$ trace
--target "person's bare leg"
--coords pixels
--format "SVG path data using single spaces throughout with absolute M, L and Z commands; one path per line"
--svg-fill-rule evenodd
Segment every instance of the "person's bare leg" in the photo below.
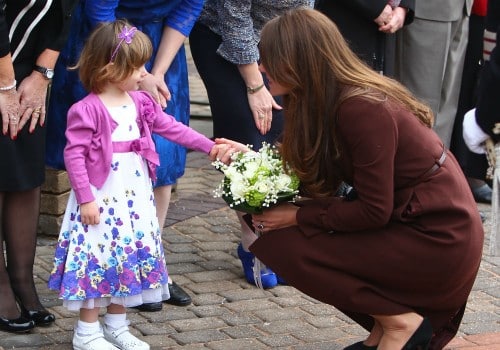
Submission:
M 160 228 L 161 231 L 165 225 L 167 215 L 172 191 L 172 185 L 167 185 L 163 186 L 159 186 L 154 189 L 154 193 L 156 206 L 157 216 Z M 165 302 L 179 306 L 185 306 L 191 304 L 191 298 L 181 287 L 174 283 L 169 274 L 168 278 L 169 290 L 171 295 L 170 299 Z
M 85 308 L 81 308 L 80 311 L 79 319 L 84 322 L 91 323 L 97 322 L 98 321 L 99 313 L 100 308 L 96 307 L 97 308 L 89 309 Z
M 160 227 L 160 230 L 162 230 L 165 224 L 171 197 L 172 185 L 164 185 L 166 186 L 161 186 L 154 188 L 154 194 L 156 206 L 156 211 Z
M 126 308 L 122 305 L 114 304 L 110 304 L 107 308 L 107 313 L 112 314 L 122 314 L 126 313 Z
M 385 350 L 402 349 L 421 324 L 423 320 L 422 316 L 414 312 L 397 315 L 372 315 L 380 324 L 382 328 L 383 334 L 378 345 L 378 350 Z
M 154 189 L 154 195 L 156 207 L 156 213 L 160 227 L 160 231 L 162 231 L 165 224 L 171 197 L 172 185 L 167 185 L 163 186 L 159 186 Z M 168 283 L 171 284 L 172 280 L 170 276 L 168 278 Z
M 248 252 L 249 250 L 249 246 L 258 238 L 253 229 L 249 227 L 243 218 L 244 213 L 237 211 L 236 212 L 237 216 L 239 220 L 241 227 L 241 241 L 243 249 Z
M 374 323 L 374 325 L 369 335 L 366 340 L 362 343 L 367 346 L 377 346 L 380 342 L 381 339 L 383 335 L 383 330 L 381 325 L 375 318 Z

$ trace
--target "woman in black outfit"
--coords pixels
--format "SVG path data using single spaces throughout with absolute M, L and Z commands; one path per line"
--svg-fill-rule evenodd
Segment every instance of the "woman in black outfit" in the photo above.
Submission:
M 55 316 L 47 311 L 42 305 L 37 294 L 33 278 L 33 268 L 36 245 L 36 237 L 40 204 L 40 189 L 44 179 L 45 117 L 47 94 L 55 63 L 66 36 L 72 8 L 76 0 L 0 0 L 0 111 L 2 126 L 0 137 L 0 242 L 5 242 L 5 250 L 0 248 L 0 330 L 12 332 L 27 331 L 37 325 L 48 325 L 55 321 Z
M 316 0 L 315 8 L 329 17 L 338 27 L 343 36 L 348 42 L 352 50 L 366 63 L 377 71 L 390 76 L 394 75 L 395 49 L 396 42 L 394 32 L 398 30 L 404 25 L 408 25 L 413 21 L 415 4 L 415 0 L 388 1 L 384 0 L 342 0 L 338 1 Z

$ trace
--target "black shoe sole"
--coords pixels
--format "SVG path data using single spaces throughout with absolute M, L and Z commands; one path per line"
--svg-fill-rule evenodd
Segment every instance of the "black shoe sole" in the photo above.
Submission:
M 139 305 L 132 307 L 140 311 L 147 312 L 157 312 L 162 310 L 162 303 L 160 302 L 156 303 L 147 303 Z

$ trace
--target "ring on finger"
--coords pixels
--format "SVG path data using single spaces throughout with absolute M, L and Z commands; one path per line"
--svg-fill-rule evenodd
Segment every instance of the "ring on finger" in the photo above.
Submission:
M 265 227 L 262 221 L 257 227 L 259 230 L 263 230 Z
M 41 107 L 38 107 L 34 109 L 33 113 L 35 113 L 39 114 L 41 111 Z
M 16 116 L 10 116 L 9 118 L 9 122 L 12 124 L 17 124 L 18 122 L 18 117 Z
M 265 117 L 265 115 L 260 113 L 259 115 L 258 113 L 258 118 L 260 119 L 264 119 Z

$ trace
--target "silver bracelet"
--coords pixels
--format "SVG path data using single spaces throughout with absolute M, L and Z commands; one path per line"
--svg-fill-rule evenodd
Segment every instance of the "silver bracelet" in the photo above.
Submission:
M 9 85 L 10 86 L 0 87 L 0 91 L 8 91 L 13 89 L 16 88 L 17 84 L 17 82 L 18 81 L 14 80 L 13 84 Z

